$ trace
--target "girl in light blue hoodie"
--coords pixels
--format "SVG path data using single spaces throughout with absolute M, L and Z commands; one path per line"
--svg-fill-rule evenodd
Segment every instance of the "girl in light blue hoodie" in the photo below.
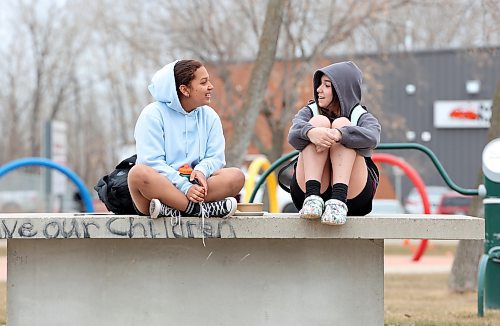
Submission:
M 128 181 L 130 192 L 138 213 L 156 218 L 160 216 L 170 216 L 174 217 L 187 216 L 222 217 L 232 216 L 236 209 L 235 197 L 244 185 L 244 174 L 238 168 L 225 168 L 225 141 L 221 121 L 217 113 L 209 106 L 213 88 L 207 70 L 200 62 L 193 60 L 181 60 L 170 63 L 154 74 L 149 90 L 156 101 L 145 107 L 141 113 L 136 124 L 134 135 L 136 141 L 137 163 L 129 172 Z

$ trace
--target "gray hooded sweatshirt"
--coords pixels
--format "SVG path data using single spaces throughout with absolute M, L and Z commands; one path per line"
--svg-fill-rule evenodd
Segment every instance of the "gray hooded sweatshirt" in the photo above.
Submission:
M 350 119 L 351 113 L 354 107 L 361 103 L 361 94 L 362 74 L 360 69 L 351 61 L 336 63 L 320 69 L 315 72 L 313 79 L 314 100 L 318 104 L 318 98 L 317 89 L 321 83 L 321 78 L 324 73 L 331 80 L 340 102 L 341 112 L 341 116 Z M 365 157 L 371 157 L 374 148 L 379 144 L 380 138 L 381 127 L 378 121 L 369 111 L 360 116 L 357 126 L 345 126 L 339 129 L 342 135 L 340 143 L 346 147 L 354 149 L 361 155 Z M 310 144 L 310 140 L 306 133 L 314 127 L 308 121 L 314 116 L 312 111 L 307 105 L 297 113 L 292 121 L 292 125 L 289 132 L 288 139 L 289 143 L 296 149 L 300 151 Z

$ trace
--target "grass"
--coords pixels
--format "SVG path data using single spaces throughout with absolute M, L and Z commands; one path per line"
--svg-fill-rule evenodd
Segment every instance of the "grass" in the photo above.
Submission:
M 399 325 L 425 326 L 436 325 L 452 326 L 463 325 L 481 326 L 492 325 L 500 325 L 500 310 L 485 310 L 485 317 L 481 318 L 477 317 L 477 292 L 473 292 L 460 294 L 451 292 L 448 288 L 448 274 L 385 274 L 384 283 L 385 302 L 384 306 L 385 326 Z M 384 250 L 384 255 L 404 255 L 411 256 L 422 242 L 413 240 L 408 242 L 403 240 L 386 243 Z M 447 256 L 455 254 L 458 242 L 443 242 L 429 241 L 424 256 Z
M 447 286 L 448 274 L 412 274 L 406 275 L 390 274 L 385 276 L 385 303 L 384 307 L 385 325 L 412 325 L 416 326 L 439 325 L 449 326 L 462 325 L 473 326 L 500 325 L 500 310 L 485 310 L 485 316 L 481 318 L 477 316 L 477 293 L 473 292 L 461 294 L 450 292 Z

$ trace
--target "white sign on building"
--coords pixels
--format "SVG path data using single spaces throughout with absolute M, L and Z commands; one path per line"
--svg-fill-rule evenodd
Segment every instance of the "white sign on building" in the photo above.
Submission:
M 474 100 L 472 101 L 434 101 L 434 127 L 439 128 L 490 128 L 490 120 L 492 113 L 492 100 Z

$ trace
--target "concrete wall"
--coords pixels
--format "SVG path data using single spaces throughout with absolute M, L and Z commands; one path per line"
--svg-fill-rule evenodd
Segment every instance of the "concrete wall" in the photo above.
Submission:
M 302 239 L 208 239 L 206 248 L 198 239 L 125 239 L 30 240 L 9 240 L 8 299 L 8 325 L 276 325 L 383 325 L 383 240 L 374 241 L 329 239 L 312 240 Z

